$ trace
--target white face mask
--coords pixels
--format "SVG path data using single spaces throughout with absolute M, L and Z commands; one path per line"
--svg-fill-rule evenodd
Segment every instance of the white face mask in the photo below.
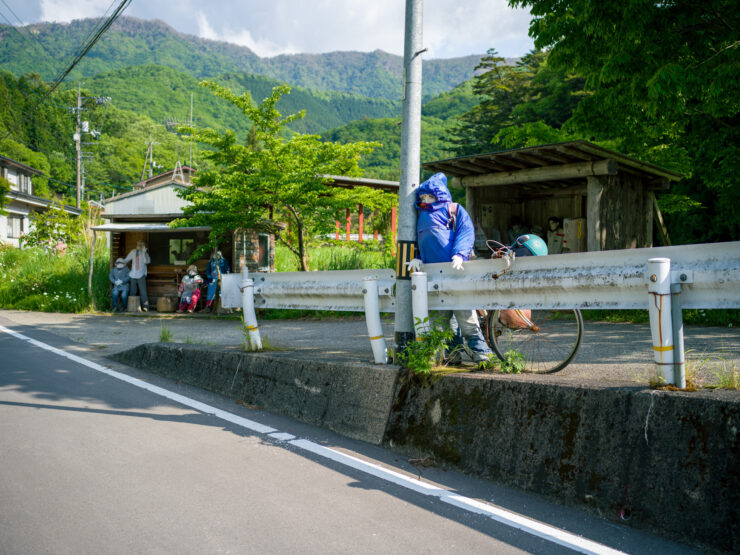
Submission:
M 428 194 L 422 194 L 421 196 L 420 194 L 420 199 L 421 203 L 427 204 L 431 204 L 435 202 L 436 202 L 436 198 L 432 195 Z
M 116 268 L 121 269 L 123 269 L 125 266 L 125 264 L 119 263 L 120 264 L 116 264 Z
M 196 272 L 195 272 L 191 270 L 191 271 L 188 272 L 188 275 L 193 276 L 197 275 L 196 274 Z

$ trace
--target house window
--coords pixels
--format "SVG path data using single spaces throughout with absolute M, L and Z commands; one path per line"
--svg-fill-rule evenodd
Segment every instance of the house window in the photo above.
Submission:
M 11 184 L 11 190 L 19 190 L 19 174 L 13 170 L 9 169 L 8 170 L 6 178 Z
M 8 227 L 7 232 L 7 238 L 20 238 L 23 232 L 23 216 L 8 215 L 7 220 Z

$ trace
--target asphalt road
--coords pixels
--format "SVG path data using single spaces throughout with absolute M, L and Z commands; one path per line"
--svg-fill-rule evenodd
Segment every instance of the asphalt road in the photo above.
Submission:
M 475 479 L 433 468 L 417 469 L 396 454 L 252 408 L 110 362 L 103 365 L 92 356 L 71 360 L 80 349 L 66 338 L 17 326 L 0 330 L 0 553 L 402 553 L 560 553 L 572 550 L 557 543 L 573 546 L 586 539 L 599 543 L 597 552 L 607 552 L 607 546 L 631 553 L 679 553 L 691 551 L 649 535 Z M 529 529 L 546 526 L 548 540 L 490 518 L 497 511 L 510 520 L 526 514 Z

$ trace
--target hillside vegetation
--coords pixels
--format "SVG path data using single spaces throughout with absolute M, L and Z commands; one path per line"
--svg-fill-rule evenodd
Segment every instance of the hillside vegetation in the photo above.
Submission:
M 129 17 L 120 17 L 70 75 L 69 79 L 73 81 L 127 67 L 152 64 L 174 69 L 198 79 L 215 78 L 226 73 L 241 73 L 262 75 L 308 89 L 329 90 L 400 101 L 402 74 L 402 57 L 379 51 L 369 52 L 335 52 L 323 54 L 298 54 L 261 58 L 247 48 L 224 42 L 208 40 L 180 33 L 160 21 L 147 21 Z M 97 19 L 83 19 L 65 23 L 37 23 L 18 29 L 0 24 L 0 66 L 18 76 L 33 71 L 47 80 L 53 79 L 62 68 L 64 62 L 72 59 L 79 46 L 98 23 Z M 480 55 L 471 55 L 459 58 L 425 60 L 423 94 L 428 98 L 450 89 L 471 77 Z

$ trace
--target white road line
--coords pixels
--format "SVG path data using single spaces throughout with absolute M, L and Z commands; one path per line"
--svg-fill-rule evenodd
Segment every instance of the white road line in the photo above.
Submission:
M 459 495 L 447 490 L 333 449 L 325 447 L 306 439 L 302 439 L 228 412 L 110 369 L 96 363 L 33 339 L 0 325 L 0 331 L 40 348 L 54 353 L 82 365 L 206 414 L 208 414 L 281 442 L 287 441 L 291 446 L 376 477 L 404 488 L 425 495 L 437 498 L 441 501 L 470 512 L 481 515 L 529 534 L 582 553 L 604 555 L 621 554 L 621 552 L 563 530 L 486 503 Z

